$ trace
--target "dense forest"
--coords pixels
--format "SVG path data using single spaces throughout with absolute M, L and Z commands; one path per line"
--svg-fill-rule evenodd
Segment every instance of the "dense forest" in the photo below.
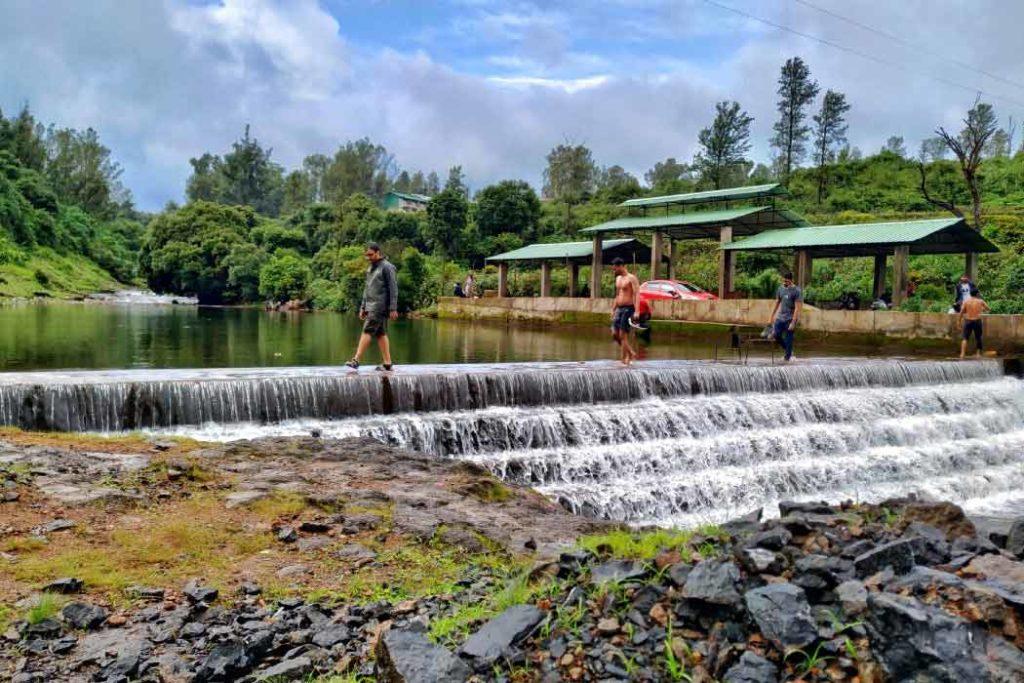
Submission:
M 461 166 L 452 166 L 443 177 L 433 170 L 402 169 L 385 147 L 366 138 L 343 143 L 332 153 L 310 153 L 297 169 L 284 169 L 247 126 L 230 149 L 193 158 L 183 206 L 171 203 L 155 216 L 138 213 L 120 180 L 121 170 L 95 132 L 42 126 L 27 108 L 0 123 L 0 295 L 70 295 L 118 285 L 144 283 L 158 292 L 196 295 L 205 304 L 239 304 L 301 300 L 314 308 L 347 311 L 357 305 L 364 268 L 362 244 L 379 241 L 399 269 L 402 310 L 424 309 L 473 268 L 483 288 L 496 287 L 495 269 L 484 267 L 484 257 L 533 242 L 575 240 L 579 229 L 623 214 L 618 204 L 627 198 L 782 181 L 791 192 L 785 203 L 818 225 L 959 214 L 1001 247 L 1001 253 L 983 256 L 979 284 L 998 312 L 1024 311 L 1024 148 L 1015 141 L 1016 124 L 999 125 L 993 107 L 979 101 L 965 114 L 962 131 L 939 128 L 911 155 L 902 137 L 892 136 L 879 151 L 867 155 L 847 143 L 846 115 L 851 106 L 841 92 L 821 91 L 803 60 L 792 58 L 780 69 L 778 117 L 772 128 L 772 163 L 756 164 L 748 158 L 753 120 L 736 101 L 717 103 L 691 162 L 670 157 L 653 164 L 640 180 L 618 165 L 601 166 L 584 144 L 559 144 L 547 154 L 540 194 L 524 180 L 508 179 L 470 193 Z M 950 285 L 964 266 L 957 257 L 914 257 L 910 274 L 920 285 L 907 310 L 946 310 Z M 871 265 L 860 259 L 816 262 L 808 299 L 825 303 L 853 290 L 867 300 Z M 784 264 L 776 256 L 741 255 L 738 288 L 754 296 L 769 295 Z M 696 241 L 681 244 L 680 276 L 711 289 L 716 282 L 717 244 Z M 383 211 L 380 200 L 390 190 L 431 196 L 425 212 Z M 512 273 L 512 293 L 531 296 L 539 289 L 538 273 L 525 270 Z M 555 270 L 555 295 L 565 290 L 565 273 Z

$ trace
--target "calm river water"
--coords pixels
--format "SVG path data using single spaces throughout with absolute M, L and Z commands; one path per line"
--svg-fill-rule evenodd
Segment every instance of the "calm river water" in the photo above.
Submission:
M 293 365 L 338 365 L 351 357 L 361 324 L 355 315 L 332 313 L 280 313 L 251 309 L 210 308 L 176 305 L 131 305 L 88 303 L 21 303 L 0 306 L 0 370 L 288 366 Z M 392 322 L 393 357 L 398 364 L 470 362 L 561 361 L 613 358 L 618 354 L 605 328 L 599 326 L 535 327 L 417 319 Z M 724 333 L 698 338 L 656 334 L 652 344 L 641 344 L 643 356 L 653 359 L 706 359 L 727 352 L 728 338 Z M 865 351 L 832 345 L 802 350 L 814 355 L 861 354 Z M 365 361 L 374 363 L 378 360 L 374 349 Z

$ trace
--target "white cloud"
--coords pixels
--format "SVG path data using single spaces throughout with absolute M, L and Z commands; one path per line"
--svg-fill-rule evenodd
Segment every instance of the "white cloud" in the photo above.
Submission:
M 594 75 L 596 76 L 583 77 L 572 79 L 560 79 L 531 76 L 493 76 L 485 78 L 487 82 L 519 88 L 528 87 L 536 87 L 560 90 L 570 94 L 587 89 L 595 88 L 605 84 L 609 81 L 609 75 Z

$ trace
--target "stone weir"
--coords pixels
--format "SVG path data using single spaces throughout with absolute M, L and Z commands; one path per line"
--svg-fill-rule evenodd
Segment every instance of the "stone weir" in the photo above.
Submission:
M 650 361 L 627 369 L 608 362 L 407 366 L 393 373 L 357 372 L 331 367 L 302 367 L 266 369 L 144 370 L 7 373 L 0 375 L 0 424 L 32 429 L 66 431 L 113 431 L 222 423 L 271 423 L 308 418 L 327 419 L 415 412 L 463 411 L 502 406 L 535 406 L 632 402 L 647 399 L 711 394 L 888 387 L 983 380 L 1003 375 L 1003 363 L 993 360 L 967 362 L 834 359 L 788 365 L 711 363 L 690 361 Z

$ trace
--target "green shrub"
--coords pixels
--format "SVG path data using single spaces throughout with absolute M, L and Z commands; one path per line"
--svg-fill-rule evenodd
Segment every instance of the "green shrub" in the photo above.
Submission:
M 269 259 L 260 269 L 259 278 L 259 291 L 262 296 L 271 300 L 281 302 L 296 299 L 304 299 L 310 278 L 310 268 L 306 259 L 291 251 L 280 251 Z

